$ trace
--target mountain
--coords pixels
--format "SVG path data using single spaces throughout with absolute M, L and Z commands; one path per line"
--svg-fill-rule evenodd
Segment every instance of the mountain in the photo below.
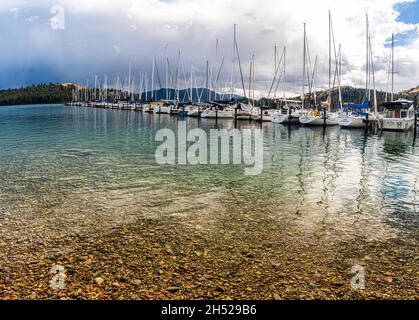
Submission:
M 341 87 L 342 97 L 344 104 L 349 103 L 356 103 L 361 104 L 365 98 L 366 94 L 365 88 L 356 88 L 348 86 Z M 403 91 L 394 94 L 393 100 L 396 100 L 400 98 L 408 99 L 413 101 L 415 97 L 419 92 L 419 87 Z M 385 101 L 387 96 L 387 100 L 391 100 L 391 93 L 387 93 L 384 91 L 376 91 L 377 99 L 378 106 Z M 318 102 L 319 100 L 325 102 L 328 97 L 328 90 L 321 90 L 316 93 Z M 332 93 L 332 105 L 338 105 L 338 92 L 336 88 Z M 313 100 L 313 95 L 306 94 L 306 100 Z M 371 91 L 370 101 L 372 101 L 373 97 L 373 91 Z M 301 99 L 301 96 L 299 96 L 292 99 Z
M 215 91 L 204 88 L 193 88 L 192 97 L 193 95 L 193 102 L 213 100 L 231 100 L 232 96 L 228 94 L 224 95 L 217 93 L 217 95 Z M 168 89 L 162 88 L 158 90 L 154 90 L 154 94 L 153 98 L 156 102 L 163 99 L 172 100 L 176 100 L 176 89 Z M 182 102 L 190 102 L 189 93 L 190 95 L 190 89 L 179 89 L 179 100 Z M 142 100 L 145 101 L 151 99 L 152 95 L 152 90 L 142 94 Z M 241 100 L 244 98 L 235 94 L 235 100 Z M 136 99 L 138 96 L 136 94 Z
M 414 96 L 419 94 L 419 84 L 416 88 L 412 88 L 407 90 L 402 91 L 401 94 L 407 95 L 411 95 Z

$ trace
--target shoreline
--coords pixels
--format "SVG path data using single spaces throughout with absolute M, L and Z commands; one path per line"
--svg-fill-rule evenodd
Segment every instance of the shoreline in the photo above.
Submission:
M 120 218 L 101 210 L 84 222 L 84 228 L 76 232 L 69 225 L 81 221 L 83 214 L 67 221 L 59 219 L 60 212 L 51 212 L 42 214 L 44 221 L 37 223 L 29 221 L 8 240 L 0 242 L 0 299 L 171 299 L 175 300 L 190 299 L 254 299 L 258 300 L 269 299 L 283 300 L 294 299 L 418 299 L 416 239 L 402 236 L 386 239 L 376 240 L 357 237 L 350 241 L 317 234 L 308 234 L 286 220 L 273 218 L 253 208 L 234 212 L 228 208 L 220 208 L 219 215 L 214 221 L 209 222 L 215 209 L 208 209 L 208 201 L 202 203 L 201 216 L 192 222 L 189 215 L 176 214 L 171 216 L 159 215 L 156 207 L 156 215 L 139 217 L 122 211 Z M 355 290 L 351 288 L 351 268 L 356 263 L 366 268 L 366 290 Z M 52 276 L 50 272 L 53 265 L 64 266 L 66 276 L 64 290 L 53 290 L 48 286 Z M 47 234 L 54 225 L 61 230 L 67 228 L 65 233 Z M 35 240 L 23 237 L 22 230 L 38 235 Z M 44 234 L 38 234 L 37 224 L 43 225 Z M 208 221 L 210 225 L 202 228 L 201 220 Z M 234 206 L 234 198 L 225 200 Z M 3 229 L 8 226 L 2 221 Z

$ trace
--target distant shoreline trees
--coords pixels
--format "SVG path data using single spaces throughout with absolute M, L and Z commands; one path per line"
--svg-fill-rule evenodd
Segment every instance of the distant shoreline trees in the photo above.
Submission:
M 38 104 L 49 104 L 70 102 L 74 99 L 73 92 L 77 87 L 73 84 L 48 83 L 13 89 L 0 90 L 0 106 L 11 105 Z M 365 96 L 365 89 L 361 88 L 346 87 L 342 87 L 342 96 L 344 103 L 352 102 L 353 103 L 362 103 Z M 277 106 L 276 100 L 270 99 L 262 98 L 254 102 L 256 106 L 268 106 L 272 107 Z M 394 95 L 394 99 L 405 98 L 413 100 L 416 91 L 405 91 Z M 317 102 L 326 101 L 328 93 L 327 91 L 319 91 L 317 94 Z M 165 89 L 156 90 L 154 95 L 157 100 L 164 98 Z M 385 92 L 377 91 L 377 96 L 378 104 L 384 102 L 385 96 Z M 332 105 L 337 105 L 337 93 L 332 94 Z M 185 95 L 186 89 L 180 90 L 180 98 Z M 171 89 L 171 97 L 175 97 L 175 91 Z M 306 98 L 308 102 L 314 98 L 307 95 Z M 301 97 L 296 97 L 291 100 L 297 100 Z M 214 91 L 210 96 L 215 96 Z M 147 97 L 151 97 L 150 91 Z M 146 98 L 144 92 L 142 98 Z M 238 100 L 243 100 L 241 96 Z M 391 97 L 388 93 L 388 99 Z M 206 89 L 199 89 L 204 90 L 206 94 Z M 137 93 L 136 98 L 139 98 Z
M 65 85 L 54 83 L 50 83 L 48 84 L 41 84 L 25 87 L 14 89 L 0 90 L 0 106 L 9 105 L 39 104 L 44 104 L 61 103 L 70 102 L 72 99 L 72 91 L 75 87 L 71 85 Z

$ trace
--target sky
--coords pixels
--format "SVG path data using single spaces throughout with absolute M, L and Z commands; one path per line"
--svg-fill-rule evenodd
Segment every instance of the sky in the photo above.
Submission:
M 387 86 L 391 34 L 395 33 L 395 91 L 419 86 L 419 0 L 353 0 L 349 1 L 321 0 L 317 1 L 301 0 L 141 0 L 40 0 L 36 1 L 18 0 L 2 0 L 0 4 L 0 38 L 3 46 L 0 52 L 0 89 L 17 87 L 46 82 L 69 82 L 93 85 L 95 75 L 103 82 L 106 74 L 110 86 L 118 75 L 122 81 L 128 76 L 128 66 L 131 62 L 133 83 L 139 82 L 141 73 L 151 78 L 152 61 L 155 57 L 161 81 L 165 84 L 165 60 L 167 55 L 173 71 L 176 67 L 180 50 L 180 87 L 189 86 L 189 74 L 193 71 L 198 86 L 205 85 L 207 59 L 214 79 L 223 60 L 218 87 L 228 91 L 232 70 L 233 48 L 233 25 L 237 23 L 237 41 L 245 84 L 248 89 L 251 56 L 255 56 L 255 96 L 259 97 L 268 93 L 274 74 L 274 48 L 276 44 L 280 56 L 283 46 L 287 47 L 285 84 L 280 87 L 289 97 L 301 92 L 303 55 L 303 22 L 307 27 L 307 38 L 312 64 L 318 55 L 316 85 L 319 89 L 328 87 L 328 10 L 331 10 L 336 46 L 342 45 L 342 85 L 365 87 L 366 48 L 365 31 L 365 14 L 369 15 L 376 84 L 376 88 L 385 90 Z M 236 66 L 233 83 L 237 93 L 242 93 L 240 75 Z M 152 86 L 149 79 L 148 90 Z

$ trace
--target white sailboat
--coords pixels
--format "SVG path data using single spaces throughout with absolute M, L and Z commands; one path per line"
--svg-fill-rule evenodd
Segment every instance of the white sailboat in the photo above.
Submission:
M 303 111 L 299 114 L 301 114 L 299 118 L 299 122 L 304 125 L 317 126 L 324 126 L 322 125 L 331 126 L 338 125 L 338 114 L 336 113 L 326 112 L 326 116 L 324 116 L 324 112 L 322 111 L 310 111 L 312 112 L 307 111 L 305 112 Z
M 300 116 L 302 116 L 301 108 L 299 105 L 293 104 L 286 104 L 280 111 L 276 111 L 272 113 L 272 121 L 273 123 L 286 124 L 300 124 L 299 120 Z
M 249 104 L 241 103 L 239 103 L 235 105 L 234 104 L 233 109 L 237 109 L 234 111 L 237 112 L 236 120 L 250 120 L 252 114 L 253 106 Z
M 229 107 L 224 108 L 219 105 L 212 105 L 212 106 L 204 110 L 201 115 L 201 118 L 211 118 L 226 119 L 230 119 L 234 118 L 234 111 Z
M 363 129 L 367 123 L 367 115 L 369 120 L 376 119 L 377 109 L 377 99 L 375 87 L 375 74 L 371 41 L 369 26 L 368 13 L 366 16 L 366 95 L 363 104 L 348 104 L 344 111 L 339 117 L 338 124 L 343 128 Z M 374 113 L 371 113 L 370 106 L 370 98 L 371 92 L 370 88 L 371 78 L 372 74 Z M 339 52 L 339 75 L 338 80 L 339 84 L 341 75 L 340 71 L 341 67 L 341 52 Z
M 273 111 L 269 109 L 262 109 L 262 113 L 261 111 L 261 108 L 254 108 L 252 113 L 251 118 L 253 121 L 272 122 L 272 115 Z M 262 114 L 262 120 L 261 117 L 261 112 Z
M 382 130 L 395 131 L 407 131 L 412 129 L 416 125 L 415 120 L 415 110 L 413 102 L 405 99 L 399 99 L 393 102 L 394 94 L 394 76 L 395 72 L 394 69 L 394 33 L 392 36 L 392 43 L 391 66 L 391 102 L 384 102 L 381 106 L 383 109 L 382 113 L 378 116 L 380 126 Z
M 284 105 L 280 110 L 276 110 L 272 112 L 271 116 L 271 120 L 273 123 L 286 124 L 299 124 L 299 120 L 301 108 L 298 104 L 298 101 L 290 101 L 286 99 L 286 87 L 285 83 L 286 65 L 286 47 L 284 47 L 282 58 L 283 56 L 282 74 L 283 90 L 283 97 L 282 101 Z M 277 85 L 278 87 L 281 79 L 281 75 L 278 79 Z M 275 82 L 276 75 L 278 70 L 275 70 L 275 74 L 273 82 Z M 277 51 L 275 46 L 275 62 L 276 60 L 276 51 Z
M 252 112 L 254 108 L 254 100 L 255 102 L 254 93 L 254 68 L 255 64 L 254 60 L 254 56 L 252 56 L 252 61 L 250 62 L 249 83 L 249 91 L 248 89 L 249 96 L 248 103 L 239 103 L 234 106 L 235 111 L 236 115 L 235 116 L 237 120 L 250 120 L 252 115 Z
M 304 50 L 303 73 L 303 97 L 302 95 L 303 107 L 300 113 L 299 122 L 304 125 L 315 126 L 331 126 L 338 125 L 338 112 L 331 112 L 331 95 L 332 91 L 331 80 L 332 65 L 331 67 L 332 39 L 332 24 L 330 10 L 329 12 L 329 91 L 328 98 L 326 104 L 321 111 L 315 110 L 304 110 L 304 103 L 305 95 L 304 91 L 305 83 L 306 53 L 306 29 L 304 23 Z M 314 82 L 315 78 L 316 63 L 313 72 L 312 82 L 313 87 L 315 86 Z M 339 94 L 339 103 L 341 106 L 341 97 Z M 310 59 L 308 62 L 310 63 Z M 336 57 L 336 51 L 335 54 Z

